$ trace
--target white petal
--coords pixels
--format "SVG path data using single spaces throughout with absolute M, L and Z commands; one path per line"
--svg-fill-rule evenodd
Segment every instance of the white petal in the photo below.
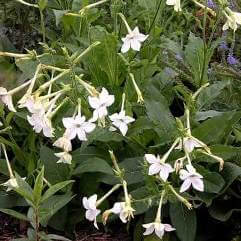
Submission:
M 129 39 L 126 39 L 123 43 L 122 45 L 121 52 L 124 53 L 128 52 L 129 48 L 130 50 L 131 44 L 131 43 Z
M 157 163 L 152 164 L 150 165 L 148 175 L 153 175 L 158 173 L 158 171 L 159 173 L 161 169 L 161 165 Z
M 147 229 L 145 231 L 143 234 L 144 235 L 148 235 L 152 234 L 155 228 L 154 223 L 151 223 L 147 224 L 143 224 L 142 226 Z
M 119 216 L 122 222 L 124 223 L 128 222 L 127 221 L 126 217 L 125 212 L 120 212 Z
M 84 122 L 86 123 L 82 123 L 84 124 L 82 125 L 85 132 L 89 133 L 93 131 L 95 129 L 96 125 L 92 123 L 88 122 Z
M 173 228 L 170 224 L 164 224 L 164 227 L 165 231 L 170 232 L 175 230 L 177 229 Z
M 89 96 L 88 99 L 90 106 L 94 109 L 95 109 L 99 108 L 100 104 L 99 98 L 95 97 L 93 97 Z
M 192 177 L 191 180 L 193 188 L 199 191 L 203 192 L 204 190 L 204 185 L 203 180 L 197 177 Z
M 155 232 L 157 236 L 158 236 L 161 240 L 164 234 L 164 225 L 160 223 L 156 223 L 155 226 Z
M 85 132 L 82 128 L 78 128 L 77 131 L 77 135 L 79 140 L 82 141 L 87 141 L 87 138 Z
M 91 196 L 88 198 L 89 207 L 92 209 L 96 209 L 97 195 L 98 194 L 95 194 Z
M 85 209 L 90 209 L 88 202 L 88 201 L 87 197 L 85 197 L 82 199 L 82 203 Z
M 131 48 L 136 51 L 140 51 L 141 45 L 139 41 L 135 39 L 132 39 L 131 42 Z
M 181 169 L 179 173 L 181 181 L 182 180 L 184 180 L 188 178 L 191 174 L 187 171 L 185 169 Z
M 123 208 L 123 202 L 119 202 L 115 203 L 112 209 L 111 209 L 114 214 L 119 214 Z
M 62 121 L 65 128 L 73 128 L 75 126 L 75 122 L 74 118 L 70 117 L 66 118 L 63 118 Z
M 184 192 L 190 188 L 191 184 L 191 182 L 189 178 L 188 178 L 184 180 L 183 184 L 182 184 L 180 189 L 180 193 Z
M 121 123 L 121 126 L 120 124 L 119 128 L 123 136 L 125 136 L 128 130 L 128 128 L 127 124 L 123 123 Z
M 148 163 L 152 164 L 156 163 L 160 163 L 160 160 L 159 159 L 154 156 L 156 155 L 150 154 L 145 154 L 145 159 L 146 159 Z

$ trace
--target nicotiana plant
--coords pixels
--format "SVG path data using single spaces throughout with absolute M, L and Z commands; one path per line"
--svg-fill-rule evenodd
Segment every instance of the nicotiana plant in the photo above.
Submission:
M 7 192 L 13 190 L 23 198 L 28 209 L 26 215 L 9 208 L 1 208 L 0 211 L 29 222 L 28 237 L 20 240 L 69 240 L 61 236 L 45 233 L 44 228 L 48 223 L 57 229 L 61 229 L 54 218 L 58 211 L 71 201 L 75 205 L 82 205 L 82 217 L 71 221 L 73 226 L 82 220 L 83 216 L 97 228 L 119 216 L 121 222 L 126 223 L 143 214 L 139 224 L 144 236 L 155 234 L 161 240 L 167 232 L 170 237 L 176 233 L 180 240 L 187 241 L 195 240 L 197 226 L 195 209 L 202 205 L 209 206 L 212 214 L 212 203 L 221 196 L 241 173 L 241 167 L 228 161 L 241 152 L 232 144 L 240 140 L 240 123 L 241 113 L 235 105 L 228 107 L 218 99 L 228 87 L 234 88 L 229 81 L 211 75 L 212 69 L 221 67 L 210 62 L 217 48 L 224 54 L 228 47 L 223 37 L 216 37 L 216 29 L 223 31 L 231 29 L 232 41 L 226 64 L 235 67 L 226 66 L 226 76 L 241 76 L 235 68 L 239 63 L 233 55 L 235 33 L 241 25 L 241 14 L 232 9 L 226 0 L 210 1 L 185 1 L 179 0 L 155 1 L 148 3 L 144 0 L 132 1 L 138 4 L 115 0 L 90 1 L 72 1 L 72 9 L 63 9 L 60 0 L 55 3 L 45 0 L 32 3 L 22 0 L 16 0 L 20 3 L 39 10 L 40 22 L 39 30 L 42 34 L 41 50 L 27 50 L 24 54 L 8 52 L 0 52 L 0 56 L 14 58 L 16 65 L 23 74 L 21 84 L 9 90 L 0 86 L 0 99 L 6 110 L 1 111 L 1 135 L 0 140 L 8 172 L 2 172 L 10 178 L 2 185 L 7 187 Z M 185 9 L 194 8 L 202 8 L 204 21 L 197 22 L 203 34 L 202 38 L 191 33 L 181 37 L 180 45 L 170 34 L 167 24 L 162 21 L 163 13 L 169 13 L 171 5 L 171 17 L 167 22 L 171 25 L 172 18 L 191 18 Z M 52 11 L 56 19 L 57 28 L 63 27 L 63 37 L 58 39 L 43 17 Z M 14 129 L 24 128 L 22 135 L 26 137 L 30 152 L 19 147 L 19 135 L 14 139 Z M 214 21 L 210 34 L 206 32 L 208 18 Z M 173 104 L 178 100 L 182 105 L 181 109 L 177 104 L 172 112 Z M 143 11 L 147 18 L 139 16 L 138 10 Z M 164 215 L 165 207 L 169 207 L 169 215 Z M 65 207 L 65 216 L 67 221 L 69 210 Z M 189 234 L 187 227 L 190 223 L 192 229 Z M 15 164 L 10 165 L 9 155 Z M 178 109 L 182 114 L 174 115 Z M 124 5 L 133 7 L 130 11 Z M 17 172 L 24 174 L 22 179 Z M 87 188 L 80 185 L 86 182 Z M 12 165 L 18 172 L 12 171 Z M 102 188 L 101 183 L 108 185 Z M 220 46 L 221 41 L 226 48 Z

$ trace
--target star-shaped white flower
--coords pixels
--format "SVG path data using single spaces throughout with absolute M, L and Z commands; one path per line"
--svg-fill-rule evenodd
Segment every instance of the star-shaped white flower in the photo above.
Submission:
M 94 109 L 92 121 L 96 121 L 98 118 L 100 119 L 108 115 L 107 107 L 111 106 L 114 102 L 115 98 L 114 99 L 114 95 L 109 95 L 108 91 L 104 88 L 102 88 L 102 90 L 99 96 L 93 97 L 89 96 L 88 99 L 90 106 Z
M 61 152 L 59 153 L 55 153 L 55 156 L 59 158 L 60 159 L 56 162 L 58 163 L 62 163 L 69 164 L 70 166 L 72 159 L 71 153 L 70 155 L 68 152 Z
M 33 115 L 31 116 L 27 116 L 27 119 L 30 124 L 31 126 L 32 124 L 34 131 L 37 133 L 41 133 L 39 132 L 43 131 L 44 136 L 49 137 L 53 137 L 53 134 L 54 130 L 52 126 L 51 120 L 42 112 L 42 113 L 31 114 Z
M 0 99 L 3 103 L 4 104 L 7 106 L 10 111 L 15 112 L 16 112 L 16 110 L 13 105 L 12 96 L 12 95 L 8 93 L 7 89 L 6 89 L 2 87 L 0 87 Z
M 129 116 L 127 116 L 125 115 L 125 111 L 121 111 L 121 112 L 113 114 L 110 116 L 110 120 L 111 120 L 113 125 L 119 129 L 123 136 L 125 136 L 128 130 L 128 124 L 135 121 L 135 119 Z
M 180 179 L 184 181 L 180 189 L 180 191 L 181 193 L 186 191 L 187 190 L 192 186 L 195 189 L 199 191 L 203 192 L 204 190 L 203 176 L 196 172 L 196 169 L 191 165 L 190 164 L 186 165 L 186 167 L 187 170 L 183 169 L 181 169 L 179 173 L 180 175 Z
M 122 38 L 123 44 L 121 50 L 122 53 L 125 53 L 131 48 L 136 51 L 140 51 L 141 45 L 141 43 L 145 41 L 148 37 L 150 35 L 145 35 L 139 32 L 139 28 L 137 27 L 135 27 L 134 30 L 128 33 L 125 38 Z
M 181 7 L 180 0 L 167 0 L 166 3 L 167 5 L 174 6 L 174 10 L 177 12 L 182 11 Z
M 111 210 L 112 213 L 119 215 L 120 218 L 123 223 L 126 223 L 132 216 L 132 218 L 134 217 L 133 213 L 135 210 L 129 205 L 125 202 L 116 202 Z
M 95 194 L 88 198 L 86 197 L 83 198 L 82 202 L 85 209 L 87 210 L 85 214 L 86 219 L 90 221 L 94 221 L 94 226 L 98 229 L 96 217 L 100 214 L 101 210 L 97 209 L 96 205 L 97 203 L 97 195 Z
M 34 114 L 39 113 L 45 112 L 45 108 L 44 104 L 39 100 L 41 99 L 35 99 L 33 96 L 29 95 L 29 97 L 25 98 L 24 101 L 19 104 L 19 108 L 21 108 L 26 107 L 30 113 Z
M 155 222 L 146 224 L 141 225 L 147 230 L 142 234 L 145 235 L 149 235 L 153 233 L 154 231 L 156 235 L 157 235 L 161 240 L 164 235 L 165 231 L 168 232 L 174 231 L 176 229 L 174 228 L 169 224 L 163 224 L 159 222 Z
M 230 28 L 234 30 L 235 32 L 237 29 L 239 24 L 240 26 L 241 24 L 241 13 L 237 12 L 234 12 L 229 9 L 228 8 L 228 13 L 225 14 L 227 19 L 227 20 L 223 27 L 223 31 L 225 31 L 229 29 Z
M 63 149 L 65 152 L 69 152 L 72 151 L 72 146 L 70 138 L 66 135 L 68 134 L 64 134 L 64 135 L 56 140 L 53 144 L 53 146 Z
M 63 118 L 63 124 L 66 129 L 66 134 L 70 140 L 74 139 L 77 135 L 80 141 L 85 141 L 87 140 L 86 133 L 90 133 L 91 132 L 95 129 L 96 125 L 95 124 L 90 122 L 91 121 L 84 121 L 86 120 L 85 116 L 81 116 L 79 113 L 77 116 L 73 117 Z
M 154 175 L 158 173 L 160 173 L 159 174 L 163 181 L 167 181 L 169 174 L 173 172 L 174 170 L 170 164 L 162 162 L 159 155 L 156 157 L 152 154 L 145 154 L 145 158 L 147 161 L 147 162 L 151 164 L 149 168 L 149 175 Z

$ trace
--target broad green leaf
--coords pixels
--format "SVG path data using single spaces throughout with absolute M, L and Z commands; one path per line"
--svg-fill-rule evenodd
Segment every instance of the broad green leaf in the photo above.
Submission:
M 42 11 L 47 7 L 48 1 L 49 0 L 39 0 L 38 3 L 40 10 Z
M 69 168 L 67 164 L 59 164 L 57 163 L 58 159 L 54 154 L 54 151 L 48 147 L 42 146 L 40 150 L 40 159 L 43 163 L 45 167 L 45 177 L 51 184 L 55 184 L 60 182 L 65 181 L 69 179 Z
M 233 125 L 237 123 L 241 117 L 241 111 L 233 111 L 231 112 L 226 112 L 221 115 L 217 116 L 205 121 L 198 126 L 197 128 L 193 129 L 192 134 L 196 137 L 203 141 L 204 143 L 209 144 L 218 143 L 222 142 L 225 137 L 227 137 L 232 130 L 233 129 Z
M 41 205 L 39 210 L 40 216 L 40 223 L 44 226 L 46 226 L 48 222 L 49 219 L 59 210 L 72 200 L 74 196 L 71 196 L 71 194 L 66 194 L 64 195 L 57 195 L 53 196 L 48 199 Z
M 0 191 L 0 207 L 3 208 L 12 208 L 18 206 L 24 207 L 28 205 L 24 199 L 24 198 L 13 192 L 8 193 L 8 195 L 7 196 L 5 191 Z
M 50 187 L 49 188 L 44 194 L 41 199 L 41 202 L 43 202 L 52 196 L 57 192 L 62 189 L 69 184 L 75 182 L 72 180 L 68 180 L 70 181 L 66 181 L 59 183 L 58 183 Z
M 168 104 L 166 100 L 158 90 L 152 85 L 148 85 L 144 99 L 145 99 L 145 104 L 147 112 L 147 114 L 149 118 L 155 125 L 154 129 L 158 134 L 161 139 L 165 139 L 169 140 L 173 138 L 175 136 L 176 132 L 176 124 L 175 120 L 170 111 L 169 108 Z
M 224 81 L 219 81 L 209 86 L 203 90 L 202 90 L 197 99 L 197 103 L 196 101 L 199 110 L 206 106 L 211 105 L 215 99 L 219 96 L 223 89 L 229 85 L 230 85 L 230 82 L 226 80 Z
M 170 209 L 169 211 L 172 224 L 176 229 L 176 231 L 178 238 L 182 241 L 195 241 L 196 239 L 197 219 L 195 210 L 189 210 L 179 202 L 177 203 L 170 203 Z
M 21 220 L 28 221 L 29 221 L 26 215 L 24 215 L 16 211 L 9 209 L 2 209 L 1 207 L 0 211 L 4 213 L 14 217 Z
M 221 173 L 225 181 L 225 185 L 221 192 L 218 194 L 220 195 L 224 193 L 228 188 L 237 178 L 241 176 L 241 167 L 234 164 L 230 162 L 225 162 L 223 171 Z
M 209 172 L 205 174 L 204 175 L 204 180 L 205 192 L 214 193 L 219 193 L 220 191 L 224 186 L 225 182 L 221 175 L 218 173 Z
M 105 160 L 95 157 L 94 158 L 90 158 L 81 162 L 78 166 L 74 171 L 73 174 L 75 175 L 87 172 L 100 172 L 108 174 L 113 174 L 113 171 L 111 167 Z
M 43 166 L 37 177 L 35 183 L 33 192 L 34 200 L 35 204 L 38 204 L 41 198 L 42 191 L 43 187 L 44 169 L 44 168 Z

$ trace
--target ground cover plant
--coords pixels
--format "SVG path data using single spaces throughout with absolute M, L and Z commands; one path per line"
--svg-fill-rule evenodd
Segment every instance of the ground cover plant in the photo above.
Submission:
M 133 241 L 145 240 L 194 241 L 220 240 L 227 241 L 240 240 L 241 230 L 240 205 L 241 148 L 241 97 L 240 83 L 241 77 L 240 46 L 241 5 L 239 1 L 216 0 L 128 0 L 102 0 L 98 1 L 82 0 L 39 0 L 33 1 L 18 0 L 14 1 L 1 1 L 0 78 L 0 117 L 1 171 L 0 211 L 28 223 L 26 236 L 20 235 L 16 240 L 75 240 L 75 230 L 78 225 L 93 224 L 93 228 L 108 232 L 119 232 L 120 222 Z

